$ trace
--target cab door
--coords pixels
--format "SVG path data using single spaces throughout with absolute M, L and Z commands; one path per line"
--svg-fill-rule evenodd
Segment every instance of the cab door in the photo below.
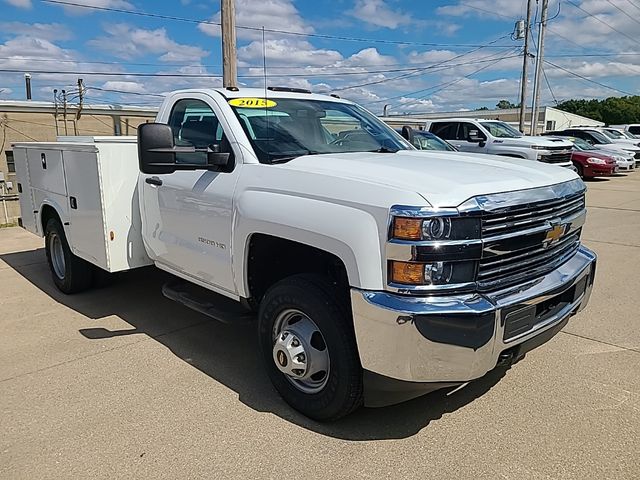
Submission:
M 486 153 L 486 136 L 479 128 L 479 127 L 469 122 L 459 122 L 455 140 L 452 143 L 461 151 L 477 153 Z M 481 137 L 484 140 L 479 142 L 469 140 L 472 131 L 477 136 Z
M 194 93 L 192 97 L 177 100 L 173 106 L 167 123 L 172 127 L 175 145 L 202 147 L 217 145 L 221 152 L 231 153 L 234 166 L 229 169 L 214 171 L 205 169 L 206 157 L 205 153 L 177 154 L 176 163 L 202 163 L 203 170 L 181 171 L 163 175 L 141 174 L 139 187 L 142 193 L 143 237 L 150 254 L 158 266 L 204 282 L 216 288 L 234 294 L 236 290 L 232 273 L 231 256 L 231 233 L 233 218 L 233 195 L 240 169 L 241 159 L 231 146 L 222 123 L 220 109 L 208 95 Z

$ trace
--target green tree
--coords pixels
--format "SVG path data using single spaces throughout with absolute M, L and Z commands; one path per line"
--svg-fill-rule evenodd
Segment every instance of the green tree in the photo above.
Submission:
M 559 109 L 609 124 L 619 124 L 636 123 L 640 122 L 640 96 L 625 96 L 623 97 L 611 97 L 600 100 L 593 99 L 589 100 L 581 99 L 573 99 L 562 102 L 556 107 Z
M 520 106 L 515 104 L 514 104 L 507 100 L 500 100 L 495 106 L 499 109 L 510 109 L 517 108 Z

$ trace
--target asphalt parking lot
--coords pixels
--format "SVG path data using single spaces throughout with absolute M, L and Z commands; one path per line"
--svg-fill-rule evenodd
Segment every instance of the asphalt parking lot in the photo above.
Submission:
M 640 172 L 588 183 L 588 222 L 582 238 L 600 256 L 596 284 L 588 309 L 572 319 L 560 334 L 507 371 L 496 371 L 454 393 L 437 392 L 401 405 L 380 409 L 363 409 L 335 424 L 317 424 L 290 410 L 271 388 L 257 356 L 255 332 L 249 327 L 222 325 L 163 298 L 159 289 L 166 276 L 152 269 L 124 274 L 112 285 L 74 296 L 64 296 L 53 287 L 40 239 L 16 227 L 0 231 L 0 479 L 79 478 L 420 478 L 608 479 L 640 477 L 640 275 Z

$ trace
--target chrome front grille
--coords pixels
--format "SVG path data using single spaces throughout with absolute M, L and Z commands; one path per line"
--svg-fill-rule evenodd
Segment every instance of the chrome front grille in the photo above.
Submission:
M 506 208 L 482 214 L 482 232 L 483 244 L 482 257 L 478 265 L 477 286 L 480 291 L 494 290 L 538 277 L 555 269 L 569 259 L 579 247 L 581 230 L 585 216 L 585 203 L 584 192 L 563 198 Z
M 550 164 L 559 163 L 565 163 L 571 161 L 571 152 L 564 152 L 562 153 L 543 154 L 539 157 L 539 161 L 546 163 L 552 163 Z
M 584 194 L 577 194 L 570 197 L 543 202 L 539 202 L 532 205 L 525 205 L 509 208 L 500 212 L 485 213 L 482 218 L 482 235 L 484 239 L 503 234 L 517 232 L 547 225 L 551 221 L 555 219 L 565 220 L 583 211 L 585 207 L 585 199 Z

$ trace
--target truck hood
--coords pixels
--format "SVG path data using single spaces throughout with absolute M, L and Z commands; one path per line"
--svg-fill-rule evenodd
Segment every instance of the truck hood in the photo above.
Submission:
M 640 147 L 637 147 L 630 144 L 624 144 L 613 143 L 609 144 L 598 144 L 594 146 L 599 149 L 617 152 L 618 154 L 627 155 L 631 154 L 632 155 L 640 151 Z
M 560 138 L 540 136 L 522 136 L 524 137 L 512 138 L 496 138 L 493 143 L 501 144 L 507 146 L 513 146 L 523 148 L 529 148 L 533 145 L 544 147 L 557 149 L 560 147 L 564 147 L 568 150 L 572 148 L 572 143 L 564 139 Z
M 460 152 L 443 152 L 406 150 L 393 153 L 345 153 L 302 156 L 278 166 L 287 169 L 351 179 L 416 192 L 434 207 L 455 207 L 472 197 L 479 195 L 527 189 L 552 185 L 575 179 L 577 175 L 568 169 L 534 161 L 488 155 L 466 155 Z

